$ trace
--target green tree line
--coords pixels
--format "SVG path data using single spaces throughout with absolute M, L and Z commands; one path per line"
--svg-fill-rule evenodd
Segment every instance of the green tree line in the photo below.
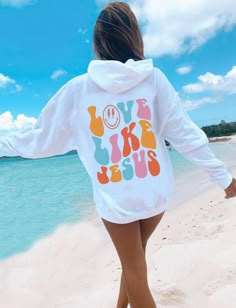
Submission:
M 226 123 L 223 119 L 220 124 L 207 126 L 203 126 L 202 129 L 205 133 L 206 133 L 207 137 L 214 137 L 229 136 L 236 133 L 236 122 L 234 122 Z

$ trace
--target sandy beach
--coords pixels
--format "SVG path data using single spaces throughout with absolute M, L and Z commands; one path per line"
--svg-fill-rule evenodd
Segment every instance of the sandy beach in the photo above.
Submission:
M 209 141 L 212 142 L 224 142 L 235 143 L 236 141 L 236 134 L 230 136 L 216 137 L 209 138 Z
M 184 308 L 235 308 L 236 298 L 236 198 L 224 200 L 224 191 L 209 181 L 207 174 L 199 169 L 193 176 L 192 181 L 182 178 L 176 180 L 176 194 L 173 201 L 149 242 L 147 250 L 147 257 L 149 276 L 149 283 L 158 307 L 169 308 L 173 307 Z M 0 307 L 9 308 L 115 308 L 121 270 L 120 264 L 116 253 L 99 217 L 95 214 L 88 220 L 72 225 L 61 226 L 51 235 L 40 240 L 28 251 L 0 261 Z M 227 162 L 228 170 L 236 177 L 236 134 L 227 141 L 233 144 L 235 151 Z

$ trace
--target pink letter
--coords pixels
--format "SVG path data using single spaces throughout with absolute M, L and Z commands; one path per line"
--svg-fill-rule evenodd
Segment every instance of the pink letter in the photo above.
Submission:
M 118 142 L 118 134 L 115 134 L 111 136 L 109 140 L 112 146 L 112 149 L 111 160 L 114 164 L 115 163 L 119 162 L 121 158 L 121 152 L 118 145 L 117 140 Z
M 142 161 L 139 161 L 137 152 L 132 155 L 135 165 L 135 172 L 137 177 L 142 178 L 146 177 L 147 173 L 147 168 L 145 160 L 145 151 L 143 150 L 141 150 L 139 154 L 140 154 L 141 160 Z
M 140 99 L 136 100 L 136 101 L 138 105 L 138 111 L 137 116 L 140 118 L 150 120 L 151 118 L 151 112 L 149 106 L 147 104 L 147 100 L 143 98 L 144 99 Z

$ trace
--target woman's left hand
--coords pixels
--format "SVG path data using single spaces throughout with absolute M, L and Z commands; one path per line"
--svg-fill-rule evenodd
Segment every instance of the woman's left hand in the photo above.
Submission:
M 225 199 L 228 199 L 236 196 L 236 180 L 234 177 L 230 185 L 224 190 L 226 194 Z

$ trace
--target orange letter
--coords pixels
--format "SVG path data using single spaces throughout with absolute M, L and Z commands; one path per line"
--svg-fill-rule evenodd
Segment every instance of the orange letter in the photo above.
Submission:
M 102 119 L 99 115 L 99 117 L 96 117 L 96 108 L 95 106 L 91 106 L 89 107 L 88 108 L 88 112 L 89 112 L 91 117 L 90 128 L 91 132 L 96 136 L 101 137 L 104 135 L 104 128 Z
M 133 134 L 132 131 L 136 125 L 135 121 L 134 123 L 133 121 L 129 126 L 129 128 L 126 127 L 121 130 L 121 134 L 122 134 L 124 140 L 123 155 L 125 157 L 129 156 L 129 155 L 131 152 L 131 147 L 132 145 L 133 152 L 139 149 L 140 145 L 138 137 Z M 129 141 L 129 137 L 131 141 L 131 145 L 131 146 L 130 146 Z
M 120 182 L 122 180 L 122 176 L 121 172 L 119 168 L 119 165 L 114 165 L 110 167 L 111 173 L 112 171 L 111 182 Z
M 160 166 L 157 160 L 156 159 L 156 153 L 153 151 L 148 151 L 148 154 L 147 152 L 149 159 L 150 157 L 150 161 L 148 161 L 148 167 L 151 175 L 153 176 L 157 176 L 160 172 Z
M 152 127 L 151 123 L 145 120 L 140 120 L 139 123 L 142 129 L 142 135 L 141 142 L 142 146 L 147 148 L 156 149 L 156 141 L 154 133 L 149 129 Z
M 102 184 L 107 184 L 109 181 L 109 179 L 107 175 L 107 167 L 101 167 L 102 172 L 98 172 L 97 175 L 98 181 Z

